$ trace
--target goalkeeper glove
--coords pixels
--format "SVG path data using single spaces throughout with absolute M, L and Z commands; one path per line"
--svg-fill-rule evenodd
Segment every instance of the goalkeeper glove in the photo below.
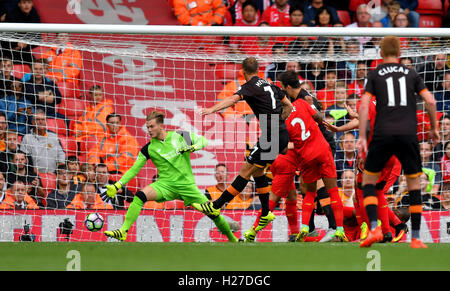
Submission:
M 122 188 L 122 183 L 119 181 L 111 185 L 106 185 L 106 193 L 108 197 L 113 198 L 114 198 L 118 190 Z
M 187 146 L 180 149 L 178 151 L 179 154 L 183 154 L 183 153 L 187 152 L 191 153 L 198 150 L 198 146 L 196 145 L 190 145 L 192 146 Z

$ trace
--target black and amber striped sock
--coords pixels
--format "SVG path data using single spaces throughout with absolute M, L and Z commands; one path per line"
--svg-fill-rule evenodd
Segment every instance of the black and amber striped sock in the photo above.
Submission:
M 232 183 L 222 194 L 220 197 L 213 202 L 213 206 L 216 210 L 217 209 L 221 208 L 224 204 L 230 201 L 241 192 L 243 191 L 246 186 L 248 182 L 248 180 L 247 180 L 239 175 L 238 175 Z
M 269 194 L 271 190 L 271 189 L 266 176 L 264 174 L 263 176 L 255 177 L 254 178 L 256 189 L 259 199 L 261 203 L 261 215 L 262 217 L 266 216 L 269 212 Z
M 422 211 L 422 207 L 421 190 L 411 190 L 409 192 L 410 204 L 409 209 L 411 217 L 411 234 L 412 238 L 416 238 L 416 239 L 420 238 L 420 230 Z
M 370 225 L 370 229 L 374 229 L 377 225 L 377 218 L 378 220 L 377 212 L 378 204 L 378 200 L 376 196 L 376 190 L 375 185 L 368 184 L 363 186 L 363 204 L 366 210 Z

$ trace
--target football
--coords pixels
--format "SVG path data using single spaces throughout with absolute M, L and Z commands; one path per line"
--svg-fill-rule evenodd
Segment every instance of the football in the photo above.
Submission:
M 90 213 L 90 214 L 86 216 L 84 223 L 86 228 L 90 231 L 94 232 L 98 231 L 103 227 L 104 221 L 103 217 L 98 213 Z

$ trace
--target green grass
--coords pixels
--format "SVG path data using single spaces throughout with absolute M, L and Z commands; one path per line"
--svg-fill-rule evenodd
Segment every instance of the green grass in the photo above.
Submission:
M 361 249 L 357 243 L 242 243 L 238 244 L 226 243 L 109 243 L 103 242 L 87 243 L 64 242 L 46 243 L 0 243 L 0 270 L 66 270 L 71 261 L 72 257 L 67 258 L 69 250 L 75 250 L 79 252 L 81 270 L 139 270 L 162 271 L 288 271 L 311 270 L 366 270 L 373 257 L 368 256 L 368 252 L 375 250 L 379 252 L 381 270 L 450 270 L 450 244 L 428 244 L 429 249 L 410 249 L 408 243 L 388 244 L 378 244 L 369 249 Z

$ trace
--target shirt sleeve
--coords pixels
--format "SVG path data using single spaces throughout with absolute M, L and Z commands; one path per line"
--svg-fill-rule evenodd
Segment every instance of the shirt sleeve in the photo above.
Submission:
M 131 168 L 123 175 L 119 181 L 122 185 L 125 185 L 126 184 L 138 174 L 147 161 L 147 157 L 140 151 L 138 155 L 137 159 Z

